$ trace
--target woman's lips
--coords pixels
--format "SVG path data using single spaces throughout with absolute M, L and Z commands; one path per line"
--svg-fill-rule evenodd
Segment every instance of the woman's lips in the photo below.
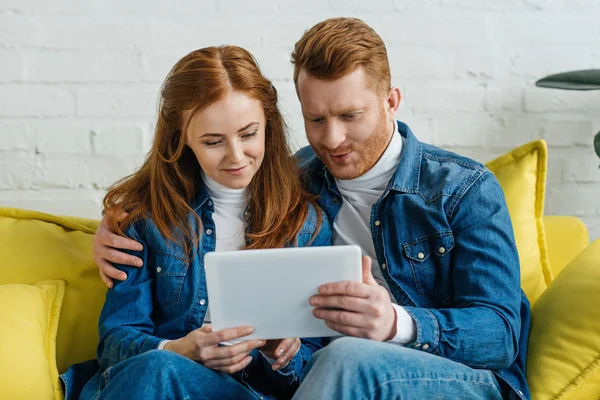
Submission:
M 243 167 L 232 169 L 224 169 L 222 170 L 231 175 L 237 176 L 242 175 L 247 167 L 248 166 L 243 166 Z

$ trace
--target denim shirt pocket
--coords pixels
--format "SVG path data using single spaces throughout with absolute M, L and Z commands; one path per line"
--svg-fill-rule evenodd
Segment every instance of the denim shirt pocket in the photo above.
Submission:
M 454 247 L 454 238 L 451 232 L 438 232 L 438 233 L 415 239 L 404 244 L 403 246 L 405 255 L 409 262 L 411 267 L 417 292 L 421 295 L 435 295 L 443 299 L 447 298 L 449 291 L 443 289 L 448 277 L 450 267 L 451 251 Z
M 158 251 L 153 254 L 150 258 L 149 263 L 153 269 L 156 277 L 155 281 L 156 299 L 159 304 L 165 306 L 170 306 L 177 305 L 179 302 L 189 264 L 181 257 L 171 254 Z

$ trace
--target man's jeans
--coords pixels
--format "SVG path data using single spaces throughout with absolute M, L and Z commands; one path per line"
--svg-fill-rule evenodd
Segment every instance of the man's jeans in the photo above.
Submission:
M 110 368 L 103 374 L 97 374 L 84 388 L 80 399 L 124 399 L 129 400 L 144 399 L 212 399 L 216 400 L 239 399 L 250 399 L 255 400 L 259 397 L 228 374 L 216 372 L 174 352 L 162 350 L 153 350 L 125 360 Z
M 334 341 L 313 356 L 304 371 L 300 387 L 294 396 L 294 400 L 342 399 L 346 400 L 357 399 L 453 399 L 480 399 L 491 400 L 502 399 L 501 389 L 492 372 L 488 370 L 473 369 L 462 364 L 418 350 L 403 347 L 398 345 L 354 338 L 344 337 Z

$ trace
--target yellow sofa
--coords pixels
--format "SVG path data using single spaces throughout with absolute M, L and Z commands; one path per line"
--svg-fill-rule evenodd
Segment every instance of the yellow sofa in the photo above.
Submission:
M 92 240 L 99 221 L 70 217 L 62 217 L 18 209 L 0 208 L 0 399 L 44 399 L 62 398 L 58 377 L 70 364 L 94 358 L 98 338 L 97 321 L 107 289 L 101 281 L 92 258 Z M 590 245 L 586 227 L 578 218 L 565 216 L 543 216 L 547 151 L 544 141 L 536 141 L 520 147 L 488 164 L 503 186 L 513 221 L 522 267 L 522 285 L 533 305 L 528 361 L 528 379 L 534 400 L 559 399 L 600 400 L 600 308 L 597 303 L 600 293 L 600 239 Z M 61 284 L 65 289 L 62 297 Z M 33 318 L 37 324 L 32 328 Z

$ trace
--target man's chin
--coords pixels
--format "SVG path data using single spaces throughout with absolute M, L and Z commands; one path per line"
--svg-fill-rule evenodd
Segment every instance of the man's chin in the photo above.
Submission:
M 356 178 L 361 175 L 360 174 L 355 166 L 351 164 L 345 165 L 339 165 L 331 161 L 327 167 L 332 176 L 337 179 L 342 180 L 348 180 Z

